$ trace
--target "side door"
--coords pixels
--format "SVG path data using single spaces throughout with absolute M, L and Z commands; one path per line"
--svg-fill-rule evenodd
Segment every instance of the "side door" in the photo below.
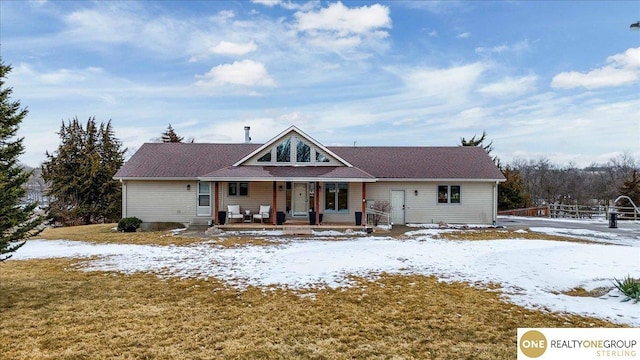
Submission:
M 391 221 L 395 224 L 401 225 L 405 224 L 405 190 L 391 190 Z

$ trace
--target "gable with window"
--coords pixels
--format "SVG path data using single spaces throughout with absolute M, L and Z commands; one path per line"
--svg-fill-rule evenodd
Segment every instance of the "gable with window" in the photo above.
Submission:
M 320 165 L 335 165 L 335 163 L 323 150 L 316 147 L 301 137 L 293 135 L 283 138 L 273 146 L 257 155 L 256 164 L 265 165 L 311 164 Z

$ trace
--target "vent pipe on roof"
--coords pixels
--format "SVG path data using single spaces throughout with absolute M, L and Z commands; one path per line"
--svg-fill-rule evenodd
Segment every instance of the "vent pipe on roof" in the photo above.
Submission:
M 250 128 L 249 126 L 245 126 L 244 128 L 245 134 L 245 143 L 250 143 L 251 139 L 250 134 L 249 136 Z

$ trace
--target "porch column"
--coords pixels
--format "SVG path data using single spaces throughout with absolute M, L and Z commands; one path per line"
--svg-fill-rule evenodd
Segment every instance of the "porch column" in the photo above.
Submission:
M 270 216 L 272 220 L 272 225 L 277 225 L 277 218 L 276 220 L 277 212 L 277 182 L 273 180 L 272 193 L 272 201 L 273 205 L 272 207 Z
M 314 206 L 316 217 L 315 222 L 316 226 L 320 224 L 320 210 L 319 206 L 320 190 L 320 183 L 316 181 L 315 186 L 315 197 L 314 195 L 315 202 Z
M 219 208 L 219 183 L 215 181 L 214 186 L 214 223 L 218 225 L 219 225 L 219 218 L 218 214 Z
M 364 181 L 362 184 L 362 201 L 361 210 L 363 214 L 363 215 L 366 219 L 366 184 Z

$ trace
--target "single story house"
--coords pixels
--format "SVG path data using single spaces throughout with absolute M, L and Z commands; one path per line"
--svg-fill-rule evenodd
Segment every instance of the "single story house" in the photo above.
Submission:
M 260 222 L 275 224 L 291 219 L 308 219 L 312 222 L 338 223 L 353 224 L 377 202 L 390 204 L 389 217 L 393 224 L 422 223 L 458 223 L 491 224 L 497 220 L 497 184 L 505 179 L 488 154 L 481 147 L 355 146 L 325 146 L 295 126 L 291 126 L 264 144 L 250 143 L 249 128 L 245 127 L 245 143 L 146 143 L 124 164 L 114 177 L 122 182 L 122 217 L 139 217 L 145 223 L 177 222 L 186 224 L 205 221 L 216 224 L 232 221 Z

